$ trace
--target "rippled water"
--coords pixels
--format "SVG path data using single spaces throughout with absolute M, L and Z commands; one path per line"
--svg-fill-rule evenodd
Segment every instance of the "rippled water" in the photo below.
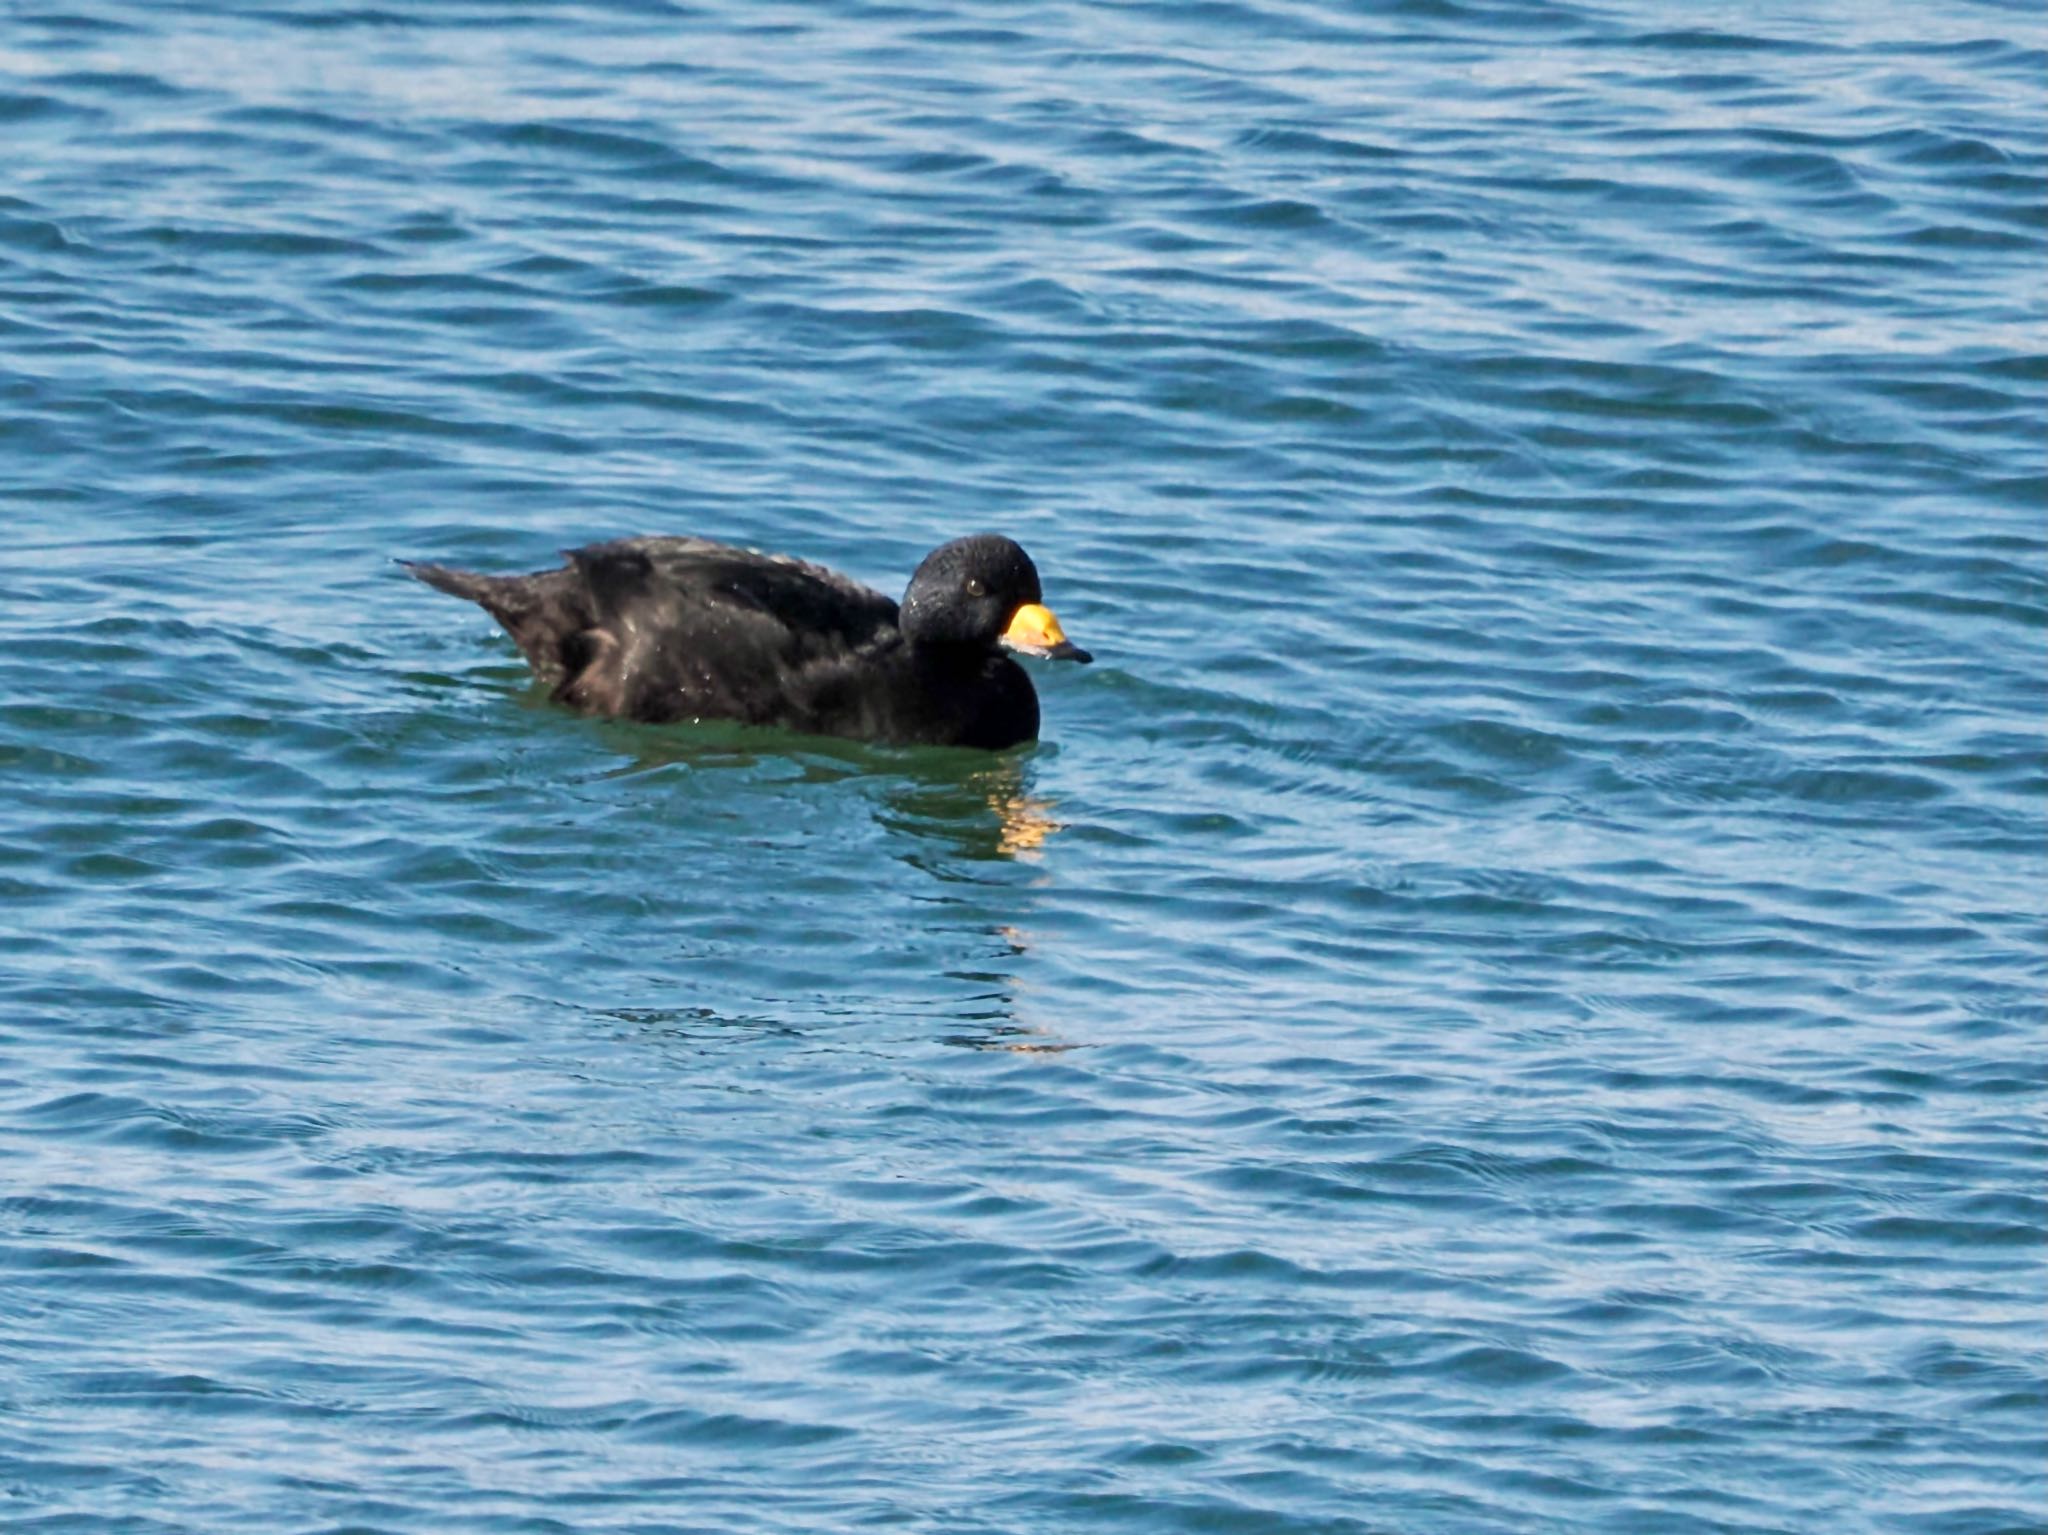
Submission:
M 2035 4 L 1056 3 L 1019 6 L 77 0 L 15 9 L 0 30 L 0 573 L 0 1518 L 23 1530 L 1233 1532 L 2018 1532 L 2044 1529 L 2044 629 L 2048 24 Z M 1002 758 L 587 722 L 549 707 L 487 619 L 399 575 L 392 556 L 535 569 L 565 545 L 633 531 L 699 532 L 828 561 L 894 591 L 925 548 L 982 526 L 1020 536 L 1094 668 L 1039 668 L 1047 740 Z

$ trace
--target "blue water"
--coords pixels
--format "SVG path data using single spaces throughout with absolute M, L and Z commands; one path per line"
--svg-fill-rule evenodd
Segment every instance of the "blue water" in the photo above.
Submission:
M 2048 1529 L 2044 996 L 2048 994 L 2048 16 L 2029 3 L 875 3 L 77 0 L 9 9 L 0 41 L 0 1523 L 25 1532 L 720 1532 L 1987 1535 Z M 1000 757 L 586 721 L 551 707 L 484 616 L 404 578 L 393 556 L 532 570 L 569 545 L 632 532 L 695 532 L 826 561 L 894 592 L 931 545 L 988 526 L 1025 541 L 1092 668 L 1039 667 L 1045 741 Z

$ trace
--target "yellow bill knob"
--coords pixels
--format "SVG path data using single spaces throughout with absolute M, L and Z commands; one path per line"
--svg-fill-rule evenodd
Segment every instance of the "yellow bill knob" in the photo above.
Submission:
M 1018 608 L 1000 639 L 1004 646 L 1024 654 L 1047 658 L 1072 660 L 1085 663 L 1093 659 L 1089 653 L 1068 641 L 1056 616 L 1042 604 L 1030 603 Z

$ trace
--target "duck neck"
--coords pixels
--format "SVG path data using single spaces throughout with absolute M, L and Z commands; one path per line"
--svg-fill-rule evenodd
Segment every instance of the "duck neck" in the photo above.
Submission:
M 914 663 L 920 671 L 939 676 L 966 676 L 981 673 L 999 656 L 998 652 L 984 645 L 935 642 L 927 640 L 921 643 L 912 640 L 908 648 Z

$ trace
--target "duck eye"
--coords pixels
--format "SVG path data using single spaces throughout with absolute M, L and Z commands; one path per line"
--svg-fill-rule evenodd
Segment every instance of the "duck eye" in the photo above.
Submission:
M 980 598 L 986 594 L 986 589 L 983 583 L 977 579 L 969 579 L 965 584 L 965 590 L 970 597 Z

